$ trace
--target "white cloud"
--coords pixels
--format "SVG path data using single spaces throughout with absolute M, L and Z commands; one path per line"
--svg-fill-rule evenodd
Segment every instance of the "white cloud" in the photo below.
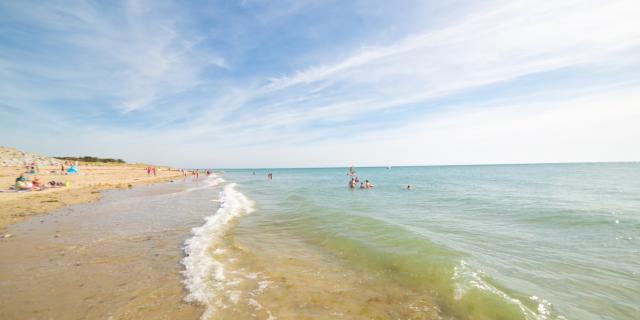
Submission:
M 524 104 L 517 95 L 499 103 L 485 100 L 443 108 L 426 118 L 418 112 L 396 121 L 397 129 L 382 129 L 360 118 L 369 117 L 385 123 L 382 112 L 429 104 L 438 99 L 488 85 L 504 84 L 528 75 L 574 68 L 640 67 L 640 4 L 636 1 L 578 1 L 543 2 L 527 1 L 493 1 L 474 11 L 451 16 L 444 26 L 431 24 L 395 42 L 378 44 L 377 39 L 363 39 L 363 43 L 373 43 L 331 62 L 323 61 L 281 77 L 218 79 L 222 84 L 213 89 L 201 73 L 210 66 L 232 69 L 224 58 L 201 44 L 206 35 L 190 26 L 187 14 L 170 2 L 130 2 L 105 14 L 84 1 L 72 6 L 53 3 L 20 7 L 20 15 L 60 36 L 60 41 L 76 49 L 74 65 L 31 64 L 31 60 L 0 60 L 0 75 L 6 84 L 0 87 L 0 97 L 10 105 L 38 106 L 60 96 L 81 100 L 112 98 L 123 118 L 142 109 L 164 125 L 202 105 L 189 122 L 161 127 L 121 127 L 117 125 L 73 123 L 72 129 L 82 136 L 75 147 L 100 155 L 143 161 L 146 156 L 186 165 L 246 166 L 376 164 L 400 164 L 607 160 L 636 159 L 640 134 L 629 119 L 638 118 L 633 89 L 595 95 L 570 86 L 555 88 L 572 91 L 553 104 L 547 100 L 555 94 L 542 84 L 540 94 Z M 49 88 L 38 83 L 22 84 L 20 73 L 33 74 L 62 83 Z M 333 124 L 351 123 L 353 135 L 342 135 Z M 292 10 L 275 10 L 273 16 L 305 10 L 306 2 Z M 613 84 L 593 79 L 591 88 L 602 90 Z M 170 146 L 171 154 L 162 151 L 159 144 Z M 113 145 L 113 141 L 127 141 L 127 145 Z M 55 142 L 50 147 L 68 148 Z M 174 98 L 187 93 L 184 101 Z M 117 127 L 118 133 L 104 132 Z M 65 122 L 59 114 L 54 121 Z M 314 127 L 320 123 L 330 127 Z
M 250 154 L 261 153 L 265 155 L 259 161 L 238 155 L 236 165 L 251 166 L 257 163 L 263 166 L 321 166 L 325 165 L 344 166 L 352 164 L 358 166 L 385 165 L 464 164 L 605 161 L 619 161 L 640 159 L 640 127 L 636 124 L 640 116 L 640 91 L 637 84 L 615 90 L 573 98 L 550 101 L 491 104 L 475 110 L 453 109 L 435 116 L 417 118 L 406 126 L 382 132 L 369 132 L 364 135 L 345 136 L 340 139 L 307 144 L 293 145 L 282 144 L 277 147 L 278 157 L 270 156 L 269 146 L 246 149 L 231 148 L 230 153 Z M 232 162 L 226 166 L 235 166 Z
M 24 60 L 16 56 L 11 62 L 4 62 L 22 70 L 30 70 L 41 79 L 59 79 L 66 84 L 85 86 L 85 91 L 80 93 L 95 98 L 103 97 L 115 99 L 115 106 L 124 112 L 156 106 L 164 99 L 197 87 L 202 84 L 201 72 L 211 66 L 226 68 L 226 61 L 220 56 L 198 46 L 202 38 L 185 20 L 180 6 L 169 2 L 151 1 L 125 1 L 122 6 L 115 5 L 112 11 L 105 11 L 100 5 L 82 1 L 71 3 L 49 2 L 37 5 L 26 3 L 15 4 L 12 9 L 22 13 L 20 22 L 46 30 L 47 36 L 55 37 L 55 42 L 47 42 L 59 48 L 64 46 L 68 52 L 61 65 L 49 64 L 45 47 L 34 53 L 36 59 Z M 43 96 L 44 99 L 73 97 L 74 93 L 57 94 L 53 92 Z M 19 89 L 40 92 L 39 88 L 24 86 Z
M 341 112 L 349 112 L 349 108 L 344 106 L 351 98 L 355 109 L 362 104 L 362 97 L 368 97 L 369 103 L 378 105 L 372 109 L 400 106 L 407 103 L 422 101 L 430 97 L 453 93 L 467 88 L 505 81 L 530 74 L 585 64 L 614 63 L 608 59 L 611 54 L 632 48 L 637 55 L 640 41 L 640 4 L 636 1 L 568 1 L 559 2 L 517 1 L 496 4 L 482 12 L 475 12 L 447 26 L 410 36 L 399 42 L 385 46 L 367 47 L 335 64 L 312 67 L 289 76 L 273 79 L 264 89 L 269 92 L 276 92 L 295 87 L 293 94 L 321 91 L 330 84 L 352 88 L 351 92 L 340 97 L 339 103 Z M 326 106 L 320 106 L 318 112 L 321 117 Z

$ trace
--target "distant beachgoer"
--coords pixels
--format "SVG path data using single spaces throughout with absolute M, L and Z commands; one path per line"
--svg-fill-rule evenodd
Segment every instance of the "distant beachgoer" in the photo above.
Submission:
M 206 173 L 207 176 L 210 176 L 211 174 L 210 170 L 207 170 Z
M 29 179 L 23 176 L 25 175 L 21 174 L 15 181 L 15 189 L 18 190 L 28 190 L 32 188 L 33 186 Z
M 354 178 L 351 178 L 351 179 L 349 183 L 349 187 L 352 189 L 356 187 L 357 183 L 356 183 Z
M 365 186 L 367 189 L 372 188 L 375 186 L 368 181 L 370 180 L 365 180 Z
M 156 170 L 157 170 L 155 166 L 153 166 L 152 169 L 153 175 L 156 176 Z
M 364 183 L 360 183 L 360 189 L 365 189 Z
M 269 180 L 272 180 L 273 178 L 273 174 L 272 173 L 268 173 L 267 177 L 268 177 Z
M 61 173 L 64 173 L 65 171 L 65 165 L 63 164 L 61 164 Z
M 358 183 L 360 182 L 358 177 L 356 175 L 355 180 L 355 182 Z
M 255 172 L 254 170 L 252 174 L 255 176 Z
M 146 170 L 149 177 L 151 173 L 151 167 L 150 166 L 146 168 Z
M 411 185 L 407 185 L 406 189 L 408 190 L 411 189 Z
M 32 190 L 43 190 L 45 187 L 45 185 L 41 183 L 41 182 L 37 176 L 32 180 Z

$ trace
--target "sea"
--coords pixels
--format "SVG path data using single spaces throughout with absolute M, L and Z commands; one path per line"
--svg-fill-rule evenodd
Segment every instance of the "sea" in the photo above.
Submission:
M 210 214 L 184 244 L 183 277 L 188 294 L 185 300 L 202 304 L 207 308 L 201 319 L 609 319 L 624 320 L 640 319 L 640 163 L 586 163 L 582 164 L 538 164 L 354 168 L 360 181 L 368 180 L 375 186 L 369 189 L 349 188 L 349 168 L 217 170 L 200 191 L 211 204 Z

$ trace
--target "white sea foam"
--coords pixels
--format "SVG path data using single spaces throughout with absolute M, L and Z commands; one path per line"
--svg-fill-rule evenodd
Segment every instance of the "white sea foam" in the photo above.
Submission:
M 211 176 L 206 178 L 203 182 L 203 184 L 195 187 L 188 188 L 181 192 L 182 193 L 195 191 L 213 187 L 225 182 L 225 180 L 221 178 L 216 175 L 212 174 Z
M 236 190 L 236 185 L 232 183 L 225 186 L 220 195 L 221 204 L 216 213 L 205 218 L 205 224 L 192 230 L 193 237 L 185 241 L 184 249 L 186 256 L 181 262 L 185 267 L 183 274 L 185 278 L 184 283 L 189 292 L 185 299 L 186 301 L 202 303 L 207 308 L 201 319 L 211 319 L 217 309 L 226 307 L 225 301 L 236 303 L 240 298 L 241 292 L 237 290 L 230 290 L 234 285 L 236 279 L 230 278 L 222 256 L 227 251 L 219 247 L 223 242 L 223 238 L 232 226 L 232 222 L 239 217 L 253 212 L 253 202 L 246 198 L 244 194 Z
M 475 270 L 462 259 L 457 267 L 455 267 L 452 279 L 456 280 L 455 299 L 460 300 L 471 288 L 479 289 L 497 295 L 506 301 L 519 307 L 527 319 L 536 320 L 565 319 L 563 316 L 558 315 L 556 316 L 551 314 L 551 303 L 536 296 L 531 296 L 530 299 L 538 304 L 536 311 L 532 310 L 526 306 L 519 300 L 510 296 L 506 293 L 502 291 L 483 280 L 483 272 Z

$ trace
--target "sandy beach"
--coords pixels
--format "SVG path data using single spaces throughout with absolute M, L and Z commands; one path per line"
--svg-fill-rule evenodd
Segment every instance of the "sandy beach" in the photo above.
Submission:
M 182 175 L 179 171 L 173 171 L 166 167 L 158 167 L 156 175 L 148 175 L 145 169 L 147 165 L 115 165 L 94 163 L 96 164 L 80 165 L 80 170 L 77 174 L 67 175 L 60 174 L 60 166 L 44 166 L 39 168 L 39 174 L 26 176 L 31 177 L 36 176 L 43 182 L 55 181 L 64 183 L 68 182 L 68 187 L 49 188 L 42 191 L 20 192 L 8 192 L 9 187 L 15 183 L 15 179 L 26 170 L 23 166 L 14 166 L 0 167 L 0 193 L 0 230 L 5 229 L 7 225 L 20 221 L 32 215 L 46 213 L 70 205 L 94 201 L 100 198 L 102 190 L 116 188 L 129 188 L 144 184 L 166 182 Z

